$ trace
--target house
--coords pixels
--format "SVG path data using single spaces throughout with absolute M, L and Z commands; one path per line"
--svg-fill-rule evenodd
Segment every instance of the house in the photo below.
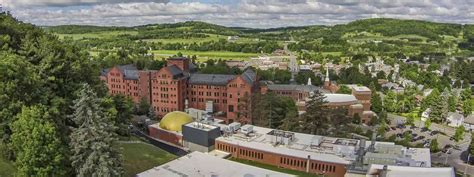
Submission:
M 461 114 L 457 112 L 449 112 L 448 115 L 447 119 L 448 123 L 449 126 L 454 127 L 458 127 L 463 125 L 464 120 L 464 116 Z
M 422 112 L 421 120 L 425 122 L 425 121 L 429 119 L 431 111 L 431 108 L 427 108 L 424 112 Z
M 472 114 L 468 116 L 464 119 L 464 126 L 466 130 L 468 130 L 473 131 L 474 129 L 474 114 Z

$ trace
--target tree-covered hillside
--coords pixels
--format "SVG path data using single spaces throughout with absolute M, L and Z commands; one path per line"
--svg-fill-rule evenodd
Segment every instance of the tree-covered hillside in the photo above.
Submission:
M 46 29 L 66 40 L 71 40 L 79 46 L 96 50 L 123 47 L 128 48 L 135 45 L 144 46 L 153 50 L 180 50 L 203 51 L 226 51 L 250 53 L 270 52 L 278 48 L 282 48 L 285 41 L 293 40 L 297 41 L 288 46 L 292 51 L 328 52 L 338 52 L 349 56 L 360 53 L 376 54 L 401 52 L 409 55 L 418 54 L 422 51 L 426 53 L 444 53 L 449 55 L 456 54 L 472 54 L 474 49 L 472 39 L 474 28 L 470 25 L 439 23 L 416 20 L 405 20 L 382 18 L 357 20 L 349 23 L 330 26 L 319 25 L 296 27 L 289 27 L 266 29 L 259 29 L 232 27 L 226 27 L 218 25 L 194 21 L 169 24 L 154 24 L 132 27 L 104 27 L 82 26 L 67 26 L 47 27 Z M 239 36 L 235 39 L 228 40 L 228 36 Z
M 15 176 L 75 176 L 75 171 L 80 170 L 81 167 L 71 165 L 70 156 L 73 148 L 69 145 L 71 132 L 78 126 L 74 123 L 72 113 L 74 112 L 73 101 L 79 98 L 79 91 L 85 83 L 92 87 L 97 94 L 96 99 L 102 99 L 106 93 L 103 86 L 98 79 L 99 69 L 95 63 L 91 61 L 88 52 L 60 41 L 56 36 L 46 33 L 42 29 L 29 24 L 18 21 L 8 14 L 0 12 L 0 131 L 1 142 L 0 146 L 1 158 L 15 162 L 16 172 Z M 97 169 L 93 165 L 86 167 L 92 170 Z M 91 153 L 96 150 L 90 149 L 86 151 Z M 86 139 L 92 135 L 83 135 Z M 102 153 L 95 155 L 102 158 Z

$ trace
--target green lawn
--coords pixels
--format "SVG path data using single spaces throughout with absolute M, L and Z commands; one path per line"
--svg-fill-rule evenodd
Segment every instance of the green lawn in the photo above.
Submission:
M 210 37 L 202 38 L 188 38 L 186 39 L 182 38 L 164 39 L 146 39 L 142 41 L 153 42 L 169 43 L 199 43 L 204 42 L 217 41 L 221 39 L 227 39 L 227 36 L 212 34 L 205 34 L 209 36 Z
M 77 40 L 85 38 L 109 38 L 114 37 L 120 35 L 126 34 L 135 35 L 139 33 L 135 31 L 104 31 L 102 32 L 85 33 L 81 34 L 64 34 L 54 33 L 55 35 L 59 37 L 59 39 L 64 39 L 64 37 L 71 37 L 74 39 L 72 40 Z
M 1 157 L 0 158 L 0 177 L 7 177 L 14 176 L 14 174 L 16 170 L 13 164 L 13 162 L 6 160 Z
M 257 167 L 274 171 L 290 174 L 295 175 L 301 177 L 313 177 L 318 176 L 320 175 L 312 174 L 311 174 L 304 172 L 293 170 L 288 169 L 280 168 L 276 166 L 270 165 L 252 161 L 240 159 L 232 158 L 228 159 L 230 160 L 241 163 Z
M 248 60 L 252 57 L 255 57 L 259 55 L 258 53 L 244 53 L 240 52 L 218 51 L 199 51 L 177 50 L 153 50 L 152 53 L 158 58 L 166 57 L 170 56 L 175 55 L 179 52 L 186 56 L 191 55 L 196 55 L 198 59 L 198 61 L 205 61 L 209 59 L 213 59 L 234 60 Z
M 130 177 L 134 176 L 139 173 L 168 162 L 178 157 L 165 151 L 159 148 L 153 146 L 149 144 L 139 143 L 130 143 L 132 144 L 124 143 L 120 144 L 121 152 L 123 156 L 124 164 L 123 164 L 125 171 L 125 177 Z

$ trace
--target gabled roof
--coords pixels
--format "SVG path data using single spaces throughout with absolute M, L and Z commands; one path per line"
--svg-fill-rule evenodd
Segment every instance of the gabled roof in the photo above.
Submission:
M 455 120 L 460 120 L 464 119 L 464 116 L 461 114 L 457 112 L 448 112 L 448 119 Z
M 139 71 L 133 64 L 130 64 L 126 65 L 118 65 L 116 66 L 120 71 L 123 75 L 124 73 L 124 79 L 129 80 L 138 80 L 139 76 Z M 104 76 L 105 76 L 109 73 L 110 69 L 102 69 L 101 71 L 101 75 Z
M 173 77 L 177 77 L 178 76 L 183 75 L 183 71 L 178 67 L 175 65 L 170 65 L 172 66 L 167 66 L 166 69 L 171 73 Z
M 248 84 L 253 85 L 256 80 L 256 74 L 253 70 L 249 69 L 247 69 L 244 73 L 243 72 L 241 76 Z
M 237 77 L 234 75 L 213 74 L 191 74 L 189 81 L 189 84 L 194 84 L 205 85 L 203 84 L 210 85 L 219 85 L 223 86 L 224 85 L 228 85 L 226 84 Z

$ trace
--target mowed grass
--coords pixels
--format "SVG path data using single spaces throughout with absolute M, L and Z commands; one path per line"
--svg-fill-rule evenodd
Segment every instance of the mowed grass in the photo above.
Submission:
M 227 40 L 227 36 L 212 34 L 205 34 L 209 36 L 210 37 L 202 38 L 181 38 L 163 39 L 145 39 L 142 41 L 151 42 L 160 42 L 165 44 L 170 43 L 186 43 L 184 44 L 198 43 L 214 41 L 220 41 L 218 40 L 223 39 Z
M 66 37 L 70 37 L 74 40 L 79 40 L 85 38 L 109 38 L 127 34 L 130 35 L 135 35 L 139 33 L 135 31 L 105 31 L 101 32 L 88 33 L 76 34 L 63 34 L 55 33 L 53 34 L 59 37 L 59 39 L 63 39 Z
M 265 164 L 248 160 L 239 159 L 233 158 L 228 159 L 230 160 L 241 163 L 257 167 L 270 170 L 284 173 L 298 176 L 299 177 L 315 177 L 319 176 L 319 175 L 293 170 L 288 169 L 280 168 L 276 166 Z
M 252 57 L 255 57 L 259 55 L 258 53 L 244 53 L 240 52 L 218 51 L 198 51 L 178 50 L 152 50 L 154 51 L 150 51 L 156 56 L 154 57 L 160 58 L 167 57 L 175 55 L 179 52 L 181 52 L 184 56 L 188 56 L 196 55 L 198 59 L 198 62 L 207 61 L 205 60 L 212 59 L 234 60 L 248 60 Z
M 0 177 L 10 177 L 15 175 L 16 169 L 14 166 L 13 162 L 7 160 L 2 157 L 0 157 Z
M 125 170 L 124 177 L 132 177 L 137 174 L 168 162 L 177 158 L 176 156 L 165 151 L 159 148 L 153 146 L 149 144 L 141 143 L 121 143 L 120 148 L 123 158 L 123 166 Z

